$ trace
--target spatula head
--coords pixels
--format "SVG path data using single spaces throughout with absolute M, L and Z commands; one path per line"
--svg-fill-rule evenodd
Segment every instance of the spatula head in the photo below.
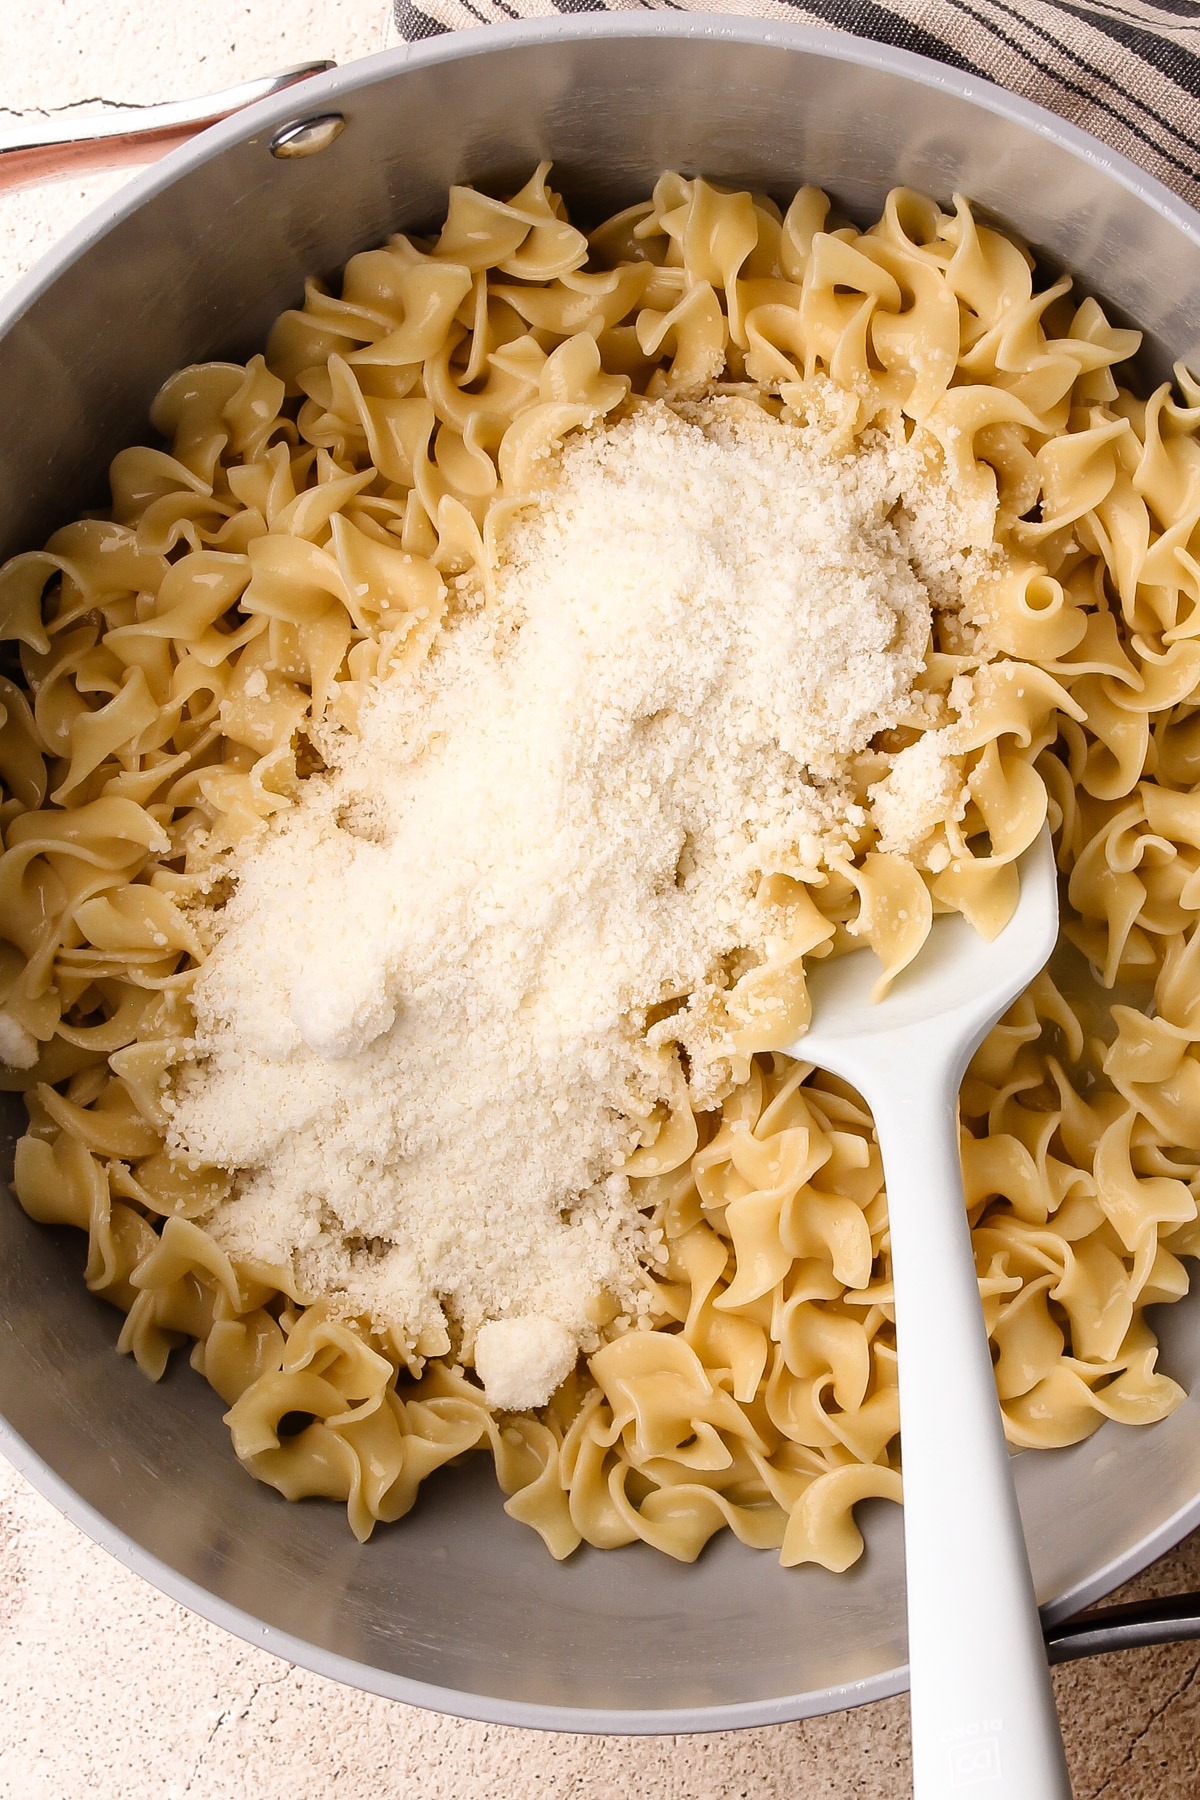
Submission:
M 872 997 L 881 973 L 878 959 L 867 949 L 811 967 L 809 983 L 813 1011 L 810 1028 L 788 1051 L 799 1059 L 854 1079 L 846 1059 L 856 1060 L 866 1047 L 887 1039 L 894 1054 L 901 1052 L 900 1036 L 936 1021 L 948 1057 L 953 1044 L 969 1056 L 987 1031 L 1044 965 L 1053 950 L 1058 930 L 1057 874 L 1048 826 L 1019 861 L 1020 897 L 1012 918 L 992 941 L 985 940 L 960 914 L 938 916 L 921 951 L 879 1000 Z

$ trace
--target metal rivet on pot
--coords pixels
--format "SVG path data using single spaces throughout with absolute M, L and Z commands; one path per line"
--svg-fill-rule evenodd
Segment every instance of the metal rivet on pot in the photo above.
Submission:
M 290 122 L 279 129 L 271 139 L 269 148 L 274 157 L 285 159 L 305 157 L 328 148 L 345 129 L 345 120 L 342 114 L 332 113 Z

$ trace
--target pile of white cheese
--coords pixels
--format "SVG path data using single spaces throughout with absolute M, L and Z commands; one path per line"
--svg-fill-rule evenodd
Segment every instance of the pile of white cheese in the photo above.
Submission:
M 215 944 L 195 983 L 196 1053 L 174 1083 L 172 1145 L 182 1156 L 239 1171 L 232 1196 L 204 1223 L 229 1252 L 287 1266 L 303 1289 L 388 1324 L 416 1358 L 452 1352 L 473 1363 L 498 1408 L 541 1405 L 607 1323 L 645 1308 L 643 1269 L 662 1256 L 621 1172 L 645 1119 L 679 1075 L 645 1040 L 646 1010 L 690 997 L 678 1024 L 693 1103 L 714 1104 L 729 1073 L 705 1000 L 724 985 L 732 952 L 763 953 L 773 923 L 754 897 L 763 873 L 813 868 L 864 819 L 848 779 L 849 760 L 910 712 L 931 637 L 931 587 L 946 589 L 965 552 L 990 540 L 990 520 L 966 520 L 896 435 L 855 443 L 837 430 L 720 396 L 682 408 L 651 402 L 567 442 L 539 493 L 506 530 L 489 597 L 460 595 L 421 670 L 378 684 L 363 704 L 358 731 L 331 746 L 332 766 L 240 857 Z M 904 834 L 904 806 L 891 792 L 889 829 Z M 896 525 L 907 483 L 922 496 Z

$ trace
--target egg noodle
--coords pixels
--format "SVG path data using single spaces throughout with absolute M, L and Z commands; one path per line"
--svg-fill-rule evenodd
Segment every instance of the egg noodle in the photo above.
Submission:
M 14 1186 L 30 1216 L 88 1232 L 87 1286 L 127 1313 L 119 1344 L 154 1378 L 179 1345 L 224 1401 L 236 1454 L 282 1494 L 343 1500 L 358 1537 L 409 1510 L 426 1475 L 477 1447 L 491 1451 L 510 1514 L 537 1529 L 554 1555 L 642 1540 L 687 1561 L 723 1526 L 784 1561 L 845 1569 L 862 1551 L 854 1505 L 900 1495 L 897 1389 L 886 1202 L 870 1114 L 848 1086 L 782 1054 L 806 1024 L 805 958 L 869 942 L 889 979 L 917 954 L 935 913 L 954 909 L 992 933 L 1015 904 L 1015 861 L 1050 816 L 1065 882 L 1063 947 L 974 1058 L 961 1094 L 963 1170 L 983 1301 L 1009 1440 L 1019 1448 L 1070 1445 L 1108 1420 L 1150 1424 L 1179 1404 L 1143 1310 L 1186 1293 L 1183 1257 L 1199 1255 L 1200 1111 L 1200 387 L 1187 373 L 1142 401 L 1113 378 L 1139 341 L 1061 279 L 1039 287 L 1030 255 L 970 212 L 897 190 L 870 229 L 827 228 L 828 199 L 807 187 L 788 206 L 667 173 L 649 199 L 585 234 L 572 225 L 543 168 L 508 202 L 457 187 L 441 234 L 356 255 L 336 296 L 315 281 L 248 365 L 202 364 L 169 379 L 151 412 L 166 447 L 123 450 L 111 464 L 111 512 L 72 523 L 0 571 L 0 636 L 20 650 L 1 692 L 0 1053 L 30 1109 Z M 927 725 L 954 730 L 951 798 L 917 844 L 885 849 L 869 820 L 840 860 L 765 877 L 766 898 L 789 922 L 769 957 L 732 971 L 725 1003 L 734 1074 L 720 1107 L 697 1113 L 681 1096 L 650 1119 L 627 1171 L 667 1257 L 645 1270 L 648 1311 L 611 1332 L 538 1413 L 498 1414 L 461 1360 L 425 1356 L 377 1322 L 303 1293 L 284 1268 L 231 1259 L 204 1225 L 238 1176 L 168 1154 L 169 1091 L 194 1029 L 188 994 L 215 938 L 238 852 L 292 804 L 315 768 L 318 725 L 351 730 L 360 696 L 425 659 L 459 580 L 487 580 L 497 508 L 535 487 L 547 450 L 644 397 L 672 401 L 721 390 L 797 413 L 820 382 L 843 394 L 851 439 L 886 428 L 921 442 L 965 503 L 986 507 L 997 552 L 971 631 L 937 626 L 922 680 Z M 901 727 L 860 759 L 859 784 L 878 783 L 920 733 Z

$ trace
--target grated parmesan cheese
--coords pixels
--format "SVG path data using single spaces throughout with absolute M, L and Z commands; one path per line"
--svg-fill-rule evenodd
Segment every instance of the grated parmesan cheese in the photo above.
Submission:
M 544 1405 L 574 1367 L 579 1350 L 575 1334 L 554 1319 L 543 1317 L 490 1320 L 479 1330 L 474 1347 L 475 1368 L 493 1405 L 512 1410 Z
M 926 732 L 894 757 L 889 774 L 869 789 L 873 821 L 879 833 L 879 848 L 885 852 L 911 853 L 940 823 L 964 817 L 968 798 L 961 768 L 961 753 L 956 753 L 955 744 L 960 734 L 949 728 Z
M 24 1071 L 34 1067 L 37 1061 L 40 1047 L 38 1041 L 29 1030 L 8 1012 L 0 1010 L 0 1062 L 11 1069 Z
M 692 1103 L 714 1104 L 730 1074 L 720 1002 L 732 953 L 766 954 L 773 921 L 755 897 L 763 874 L 812 872 L 864 823 L 848 764 L 878 733 L 916 718 L 932 605 L 913 563 L 949 570 L 956 536 L 950 499 L 897 436 L 850 443 L 832 431 L 727 395 L 682 407 L 654 401 L 567 443 L 539 493 L 502 532 L 485 606 L 461 590 L 423 668 L 378 685 L 363 702 L 357 732 L 325 745 L 329 766 L 242 859 L 213 951 L 197 977 L 195 1059 L 176 1081 L 171 1145 L 178 1154 L 239 1171 L 233 1194 L 204 1223 L 230 1253 L 287 1266 L 301 1289 L 388 1325 L 413 1361 L 451 1349 L 471 1360 L 496 1406 L 539 1405 L 606 1324 L 647 1304 L 641 1270 L 656 1250 L 622 1170 L 644 1120 L 680 1079 L 670 1057 L 646 1037 L 647 1010 L 677 1003 L 669 1033 L 685 1047 Z M 880 796 L 895 816 L 943 791 L 934 773 Z M 923 498 L 899 534 L 894 516 L 908 479 Z

